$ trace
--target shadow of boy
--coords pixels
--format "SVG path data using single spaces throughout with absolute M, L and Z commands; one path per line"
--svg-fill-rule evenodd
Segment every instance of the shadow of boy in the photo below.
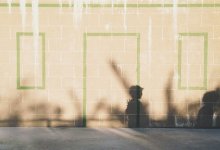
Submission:
M 149 118 L 144 106 L 143 105 L 140 100 L 142 96 L 142 92 L 143 88 L 137 85 L 133 86 L 132 85 L 129 89 L 129 93 L 132 99 L 128 101 L 127 107 L 125 111 L 125 112 L 127 115 L 128 123 L 128 127 L 131 128 L 135 128 L 142 127 L 140 128 L 148 127 L 149 122 Z

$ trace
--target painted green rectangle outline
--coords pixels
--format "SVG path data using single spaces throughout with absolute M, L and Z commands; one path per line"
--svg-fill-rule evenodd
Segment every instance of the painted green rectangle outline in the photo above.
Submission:
M 42 62 L 41 60 L 42 66 L 42 85 L 40 86 L 22 86 L 21 83 L 20 78 L 21 80 L 20 76 L 20 72 L 21 74 L 20 69 L 20 37 L 25 36 L 33 36 L 33 33 L 31 32 L 18 32 L 16 33 L 16 37 L 17 43 L 16 41 L 17 49 L 17 89 L 23 90 L 34 89 L 45 89 L 45 33 L 40 32 L 39 35 L 40 37 L 41 35 L 42 41 Z
M 179 33 L 178 46 L 178 89 L 185 90 L 206 90 L 207 88 L 207 77 L 208 61 L 208 33 Z M 202 37 L 200 36 L 204 37 L 204 66 L 203 70 L 204 68 L 203 76 L 204 78 L 203 82 L 203 86 L 199 87 L 193 86 L 188 87 L 184 86 L 182 86 L 181 79 L 182 79 L 181 72 L 182 58 L 181 60 L 182 56 L 181 57 L 182 53 L 182 37 L 184 37 L 185 36 L 193 36 Z
M 84 33 L 83 38 L 83 126 L 86 127 L 87 123 L 86 116 L 86 112 L 87 108 L 86 107 L 87 99 L 86 95 L 87 89 L 87 64 L 86 66 L 87 60 L 87 38 L 90 37 L 98 37 L 96 36 L 107 37 L 114 36 L 135 37 L 137 38 L 137 65 L 136 72 L 137 84 L 140 84 L 140 33 L 112 33 L 106 32 L 108 33 Z

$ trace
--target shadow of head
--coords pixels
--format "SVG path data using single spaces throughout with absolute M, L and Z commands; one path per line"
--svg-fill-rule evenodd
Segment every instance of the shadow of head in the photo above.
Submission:
M 129 95 L 133 98 L 131 99 L 135 99 L 136 100 L 141 98 L 142 96 L 142 94 L 143 88 L 138 85 L 133 85 L 135 86 L 131 86 L 129 89 Z
M 220 96 L 217 90 L 213 91 L 206 92 L 203 96 L 202 101 L 204 105 L 208 106 L 212 106 L 218 102 L 220 97 Z

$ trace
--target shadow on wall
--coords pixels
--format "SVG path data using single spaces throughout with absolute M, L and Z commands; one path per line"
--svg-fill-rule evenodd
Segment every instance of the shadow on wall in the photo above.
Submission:
M 144 115 L 149 117 L 145 117 L 146 125 L 145 127 L 148 127 L 150 121 L 150 127 L 177 127 L 177 119 L 182 125 L 182 127 L 187 127 L 208 128 L 216 127 L 219 128 L 220 126 L 220 88 L 216 88 L 216 90 L 214 91 L 209 91 L 205 93 L 202 100 L 203 101 L 203 105 L 200 109 L 200 106 L 199 99 L 197 103 L 193 103 L 187 104 L 188 106 L 188 114 L 186 115 L 179 115 L 176 107 L 174 106 L 173 89 L 172 84 L 173 86 L 173 73 L 171 72 L 168 79 L 167 84 L 165 88 L 165 92 L 166 102 L 165 102 L 167 109 L 167 119 L 163 120 L 155 121 L 150 119 L 149 116 L 150 116 L 148 111 L 144 112 Z M 140 117 L 143 113 L 143 110 L 141 113 L 142 107 L 143 107 L 140 101 L 136 101 L 129 110 L 131 110 L 133 116 L 131 118 L 132 122 L 129 124 L 129 114 L 128 117 L 128 127 L 141 127 L 139 121 Z M 113 71 L 118 78 L 121 84 L 125 89 L 132 88 L 131 84 L 129 84 L 127 79 L 122 77 L 120 74 L 120 70 L 117 67 L 116 62 L 112 61 L 110 64 Z M 130 92 L 129 93 L 133 99 L 140 99 L 142 94 L 142 90 L 140 89 L 135 93 L 136 97 L 137 98 L 134 98 Z M 146 110 L 148 110 L 148 106 L 146 104 Z M 135 124 L 134 122 L 136 122 L 136 126 Z M 129 107 L 129 102 L 128 105 Z
M 62 120 L 61 119 L 63 110 L 59 106 L 53 105 L 53 106 L 49 104 L 46 98 L 44 99 L 38 100 L 39 102 L 37 103 L 34 101 L 32 96 L 34 96 L 29 93 L 29 91 L 23 91 L 15 92 L 10 90 L 10 93 L 11 97 L 7 99 L 7 100 L 9 107 L 6 108 L 10 110 L 6 110 L 2 109 L 0 111 L 7 111 L 8 113 L 3 115 L 5 116 L 0 115 L 1 120 L 0 121 L 0 126 L 10 127 L 27 126 L 45 126 L 50 127 L 51 125 L 51 120 L 56 121 Z M 0 99 L 0 102 L 4 100 Z M 24 101 L 27 100 L 28 98 L 28 101 Z
M 111 70 L 112 68 L 113 72 L 118 79 L 125 91 L 126 92 L 130 95 L 131 98 L 128 103 L 126 108 L 125 112 L 119 112 L 119 108 L 117 112 L 125 115 L 125 119 L 124 119 L 128 127 L 132 128 L 137 127 L 148 127 L 149 125 L 149 117 L 148 104 L 141 102 L 142 92 L 143 89 L 139 86 L 133 86 L 132 87 L 127 78 L 121 76 L 120 70 L 118 68 L 115 61 L 113 60 L 108 62 L 110 62 Z M 145 99 L 144 101 L 146 102 Z M 116 110 L 115 108 L 114 110 Z
M 165 90 L 166 102 L 165 102 L 167 105 L 167 114 L 166 127 L 175 127 L 175 116 L 177 115 L 176 111 L 177 112 L 174 106 L 173 105 L 173 91 L 172 93 L 173 87 L 172 89 L 173 81 L 172 83 L 173 79 L 173 73 L 171 73 L 168 79 L 168 80 Z
M 216 126 L 214 123 L 213 119 L 215 112 L 216 114 L 219 110 L 219 109 L 220 91 L 218 87 L 215 91 L 209 91 L 204 94 L 202 100 L 202 106 L 199 111 L 198 114 L 196 122 L 196 127 L 201 128 L 213 128 L 211 127 Z M 218 114 L 216 118 L 215 117 L 215 122 L 217 122 L 217 127 L 218 126 L 219 118 Z
M 173 73 L 170 73 L 167 83 L 164 90 L 167 110 L 167 119 L 157 121 L 150 119 L 148 108 L 148 104 L 142 102 L 148 102 L 145 100 L 140 100 L 142 95 L 142 90 L 140 86 L 132 86 L 126 78 L 121 76 L 121 73 L 114 61 L 110 62 L 110 66 L 114 74 L 118 79 L 121 85 L 127 93 L 131 96 L 131 100 L 128 102 L 127 109 L 123 110 L 118 106 L 111 106 L 103 102 L 110 100 L 108 98 L 104 98 L 98 103 L 94 106 L 95 108 L 93 114 L 98 114 L 99 111 L 104 110 L 108 110 L 109 120 L 117 120 L 125 127 L 127 126 L 132 128 L 141 127 L 180 127 L 178 124 L 182 124 L 181 127 L 189 127 L 205 128 L 220 127 L 220 88 L 218 88 L 214 91 L 209 91 L 204 94 L 202 100 L 202 107 L 200 107 L 200 102 L 188 104 L 188 115 L 179 115 L 177 109 L 173 104 L 174 100 L 173 95 Z M 48 103 L 46 98 L 41 100 L 41 102 L 36 104 L 34 102 L 24 106 L 22 102 L 22 98 L 30 98 L 31 95 L 26 91 L 22 91 L 17 97 L 15 93 L 15 96 L 9 99 L 10 105 L 10 112 L 7 118 L 0 121 L 0 126 L 14 127 L 19 126 L 31 126 L 64 127 L 83 127 L 82 109 L 81 100 L 78 98 L 77 93 L 71 90 L 67 92 L 72 102 L 72 108 L 76 113 L 72 119 L 67 120 L 63 119 L 62 115 L 64 111 L 60 106 L 56 105 L 52 105 Z M 28 114 L 30 119 L 24 118 Z M 39 113 L 36 116 L 36 112 L 41 112 Z M 109 127 L 112 127 L 110 123 Z

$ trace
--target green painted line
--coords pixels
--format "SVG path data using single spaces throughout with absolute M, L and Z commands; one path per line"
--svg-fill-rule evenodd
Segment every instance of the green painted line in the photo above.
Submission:
M 34 89 L 32 90 L 37 89 L 44 89 L 44 87 L 40 87 L 26 86 L 20 86 L 19 89 L 23 90 Z
M 33 33 L 31 32 L 18 32 L 19 36 L 33 36 Z M 41 35 L 41 34 L 40 33 L 40 35 Z
M 136 6 L 132 6 L 130 7 L 141 8 L 159 8 L 168 7 L 169 4 L 165 5 L 167 4 L 137 4 Z
M 45 33 L 40 33 L 40 34 L 42 37 L 42 81 L 43 79 L 42 84 L 42 88 L 45 89 L 46 87 L 46 65 L 45 58 L 46 60 L 45 55 Z
M 182 58 L 181 57 L 182 51 L 181 47 L 182 49 L 182 42 L 179 38 L 178 43 L 178 76 L 179 74 L 178 81 L 178 88 L 181 89 L 181 77 L 182 79 L 181 72 L 181 68 Z
M 20 64 L 21 66 L 20 61 L 20 38 L 23 36 L 33 36 L 33 32 L 17 32 L 16 35 L 17 51 L 17 89 L 23 90 L 34 89 L 45 89 L 46 76 L 45 73 L 45 33 L 39 33 L 39 37 L 40 35 L 42 39 L 42 56 L 41 54 L 42 58 L 42 85 L 40 86 L 27 86 L 21 85 L 21 77 Z
M 137 84 L 140 85 L 140 34 L 137 34 Z
M 183 90 L 206 90 L 207 88 L 207 79 L 208 63 L 208 33 L 202 32 L 198 33 L 179 33 L 179 37 L 180 37 L 178 41 L 178 89 Z M 181 59 L 182 51 L 182 37 L 184 37 L 185 36 L 198 36 L 196 37 L 202 36 L 204 39 L 204 51 L 203 49 L 204 55 L 204 61 L 203 68 L 204 66 L 203 70 L 204 68 L 203 77 L 203 86 L 200 87 L 192 86 L 187 87 L 183 86 L 182 85 L 181 81 L 182 77 L 181 73 L 182 67 L 181 69 L 182 63 L 182 57 Z
M 8 4 L 6 3 L 0 3 L 0 7 L 8 7 Z
M 36 88 L 34 87 L 30 87 L 22 86 L 17 89 L 23 90 L 34 89 Z
M 17 90 L 20 86 L 20 33 L 16 33 L 16 38 L 17 52 Z
M 183 4 L 162 3 L 148 4 L 143 3 L 139 3 L 117 4 L 108 4 L 110 3 L 103 4 L 95 3 L 91 3 L 89 4 L 83 4 L 83 8 L 125 8 L 123 7 L 132 8 L 170 8 L 174 7 L 183 8 L 211 8 L 220 7 L 220 3 L 201 3 Z M 61 4 L 57 3 L 39 3 L 39 7 L 42 8 L 55 8 L 64 7 L 62 8 L 74 7 L 74 4 L 69 4 L 65 3 Z M 20 7 L 20 4 L 18 3 L 10 3 L 12 4 L 6 3 L 0 3 L 0 7 L 10 7 L 8 6 L 15 7 Z M 32 4 L 30 3 L 26 3 L 26 7 L 32 7 Z
M 87 118 L 86 120 L 87 112 L 87 92 L 87 41 L 88 37 L 99 37 L 97 36 L 105 37 L 116 36 L 121 37 L 119 36 L 132 37 L 136 37 L 137 39 L 137 58 L 136 56 L 137 61 L 136 72 L 137 84 L 140 84 L 140 33 L 133 33 L 123 32 L 119 33 L 103 32 L 99 33 L 95 32 L 96 33 L 84 33 L 83 38 L 83 126 L 86 127 L 87 125 Z M 141 106 L 137 105 L 138 109 L 137 110 L 137 120 L 136 125 L 139 126 L 139 110 L 140 112 L 139 107 Z
M 11 3 L 11 7 L 19 7 L 21 5 L 18 3 Z
M 208 65 L 208 33 L 204 33 L 204 87 L 208 88 L 207 87 L 208 82 L 207 84 L 208 81 L 207 80 L 207 74 L 208 70 L 207 65 L 208 67 L 207 63 Z
M 136 57 L 137 61 L 137 84 L 140 85 L 140 34 L 138 34 L 137 37 L 137 59 Z M 137 117 L 136 123 L 136 127 L 140 127 L 140 103 L 137 103 L 137 107 L 136 105 L 137 109 L 137 114 L 136 119 Z
M 56 8 L 59 7 L 57 8 L 61 7 L 61 5 L 59 4 L 39 4 L 39 7 L 42 8 Z M 63 7 L 64 6 L 62 6 L 62 7 Z
M 179 33 L 180 36 L 204 36 L 208 33 L 201 32 L 199 33 Z
M 86 58 L 87 54 L 87 35 L 88 34 L 84 33 L 83 38 L 84 39 L 83 42 L 83 126 L 86 127 L 87 125 L 87 121 L 86 123 L 87 119 L 86 118 L 87 110 L 86 106 L 87 102 L 87 97 L 86 93 L 87 89 L 87 63 L 86 65 L 87 61 L 87 56 Z

